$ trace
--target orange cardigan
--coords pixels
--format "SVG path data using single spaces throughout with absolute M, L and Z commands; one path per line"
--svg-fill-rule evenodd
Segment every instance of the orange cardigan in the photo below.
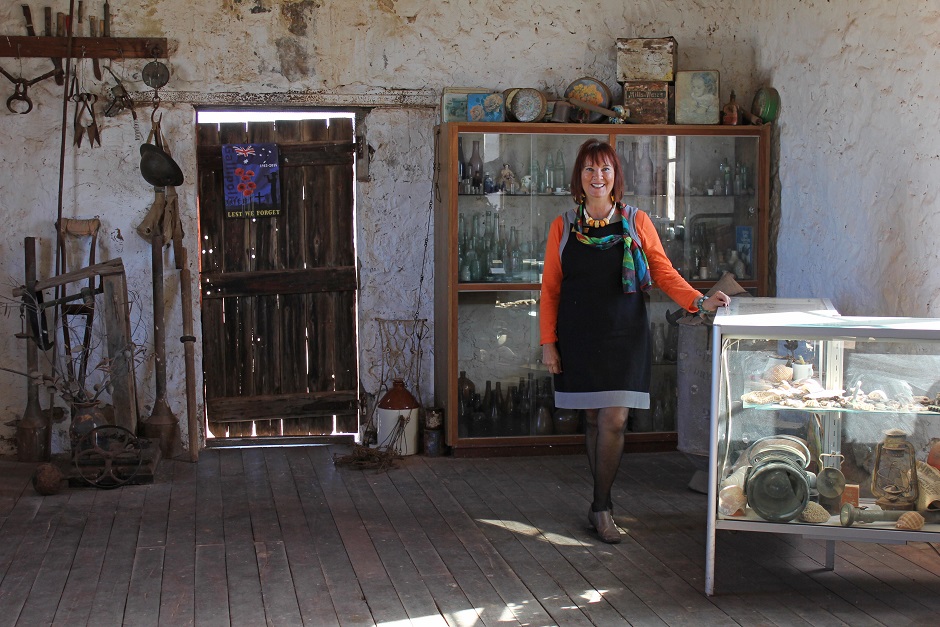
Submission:
M 652 278 L 656 286 L 664 292 L 676 303 L 692 313 L 696 313 L 695 300 L 703 294 L 691 286 L 675 269 L 665 253 L 654 224 L 644 211 L 636 211 L 635 226 L 648 261 Z M 543 270 L 540 303 L 540 344 L 557 343 L 557 334 L 556 330 L 562 278 L 562 271 L 559 249 L 565 222 L 563 215 L 559 215 L 551 224 L 547 240 Z

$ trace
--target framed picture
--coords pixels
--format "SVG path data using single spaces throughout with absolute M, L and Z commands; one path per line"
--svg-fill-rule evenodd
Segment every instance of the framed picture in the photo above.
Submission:
M 675 124 L 718 124 L 720 120 L 719 87 L 719 72 L 711 70 L 696 70 L 694 71 L 680 71 L 676 73 L 675 92 Z
M 505 114 L 504 99 L 502 93 L 470 93 L 467 98 L 467 121 L 476 122 L 503 122 L 505 119 Z

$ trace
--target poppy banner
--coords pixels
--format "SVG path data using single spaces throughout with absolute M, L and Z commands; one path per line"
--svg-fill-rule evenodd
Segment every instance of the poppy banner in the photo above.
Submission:
M 257 144 L 226 144 L 222 146 L 225 210 L 225 218 L 245 218 L 276 217 L 280 216 L 278 146 L 273 143 L 261 143 Z

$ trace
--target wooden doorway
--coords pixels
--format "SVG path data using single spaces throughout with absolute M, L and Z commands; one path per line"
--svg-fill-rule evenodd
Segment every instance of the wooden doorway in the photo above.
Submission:
M 358 432 L 359 396 L 357 321 L 357 278 L 354 227 L 354 131 L 352 118 L 224 123 L 197 122 L 198 185 L 201 256 L 201 294 L 203 366 L 209 446 L 242 443 L 246 437 L 259 444 Z M 227 218 L 223 190 L 222 145 L 276 143 L 279 154 L 279 214 L 275 217 Z

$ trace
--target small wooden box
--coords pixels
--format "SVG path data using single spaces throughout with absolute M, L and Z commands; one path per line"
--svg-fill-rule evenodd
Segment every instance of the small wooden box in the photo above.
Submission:
M 623 83 L 623 103 L 629 110 L 628 122 L 642 124 L 667 124 L 670 120 L 671 103 L 673 96 L 672 86 L 668 82 L 662 81 L 628 81 Z
M 616 39 L 617 55 L 617 82 L 636 81 L 658 81 L 673 82 L 677 66 L 677 40 L 671 36 L 663 38 L 620 38 Z

